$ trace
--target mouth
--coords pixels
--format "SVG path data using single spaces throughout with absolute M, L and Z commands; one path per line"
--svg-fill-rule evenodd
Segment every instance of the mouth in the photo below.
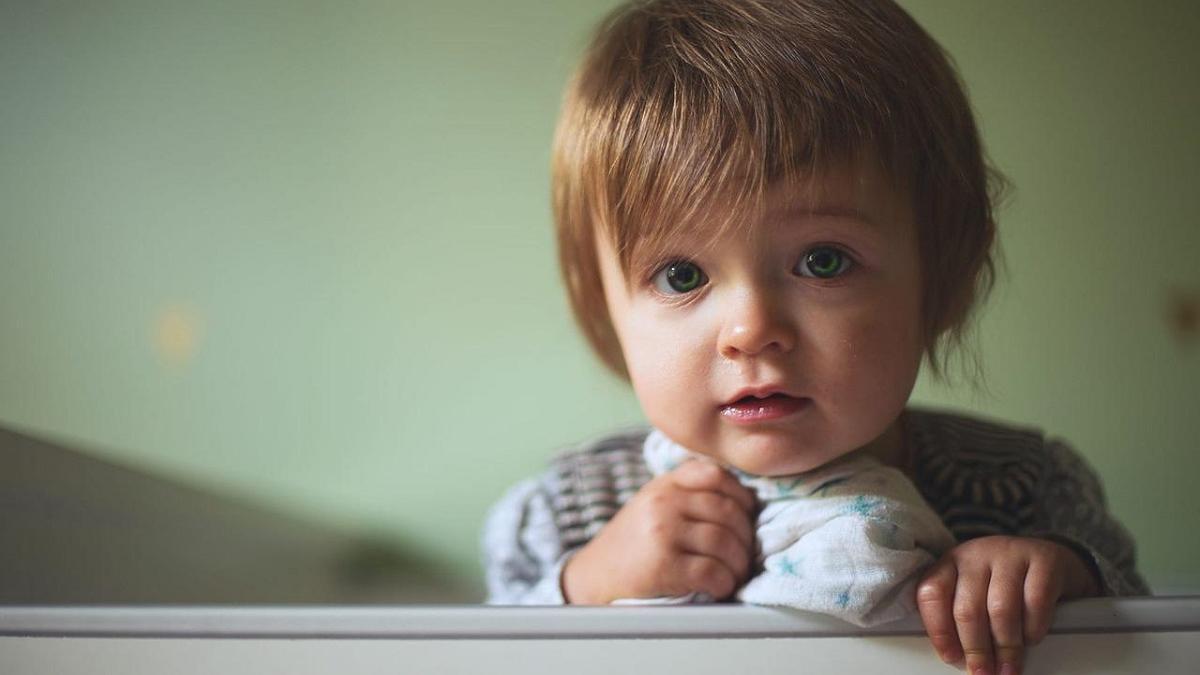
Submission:
M 720 414 L 729 421 L 740 424 L 751 424 L 785 418 L 800 412 L 810 406 L 812 402 L 809 398 L 793 396 L 779 390 L 761 390 L 753 393 L 739 392 L 739 396 L 720 406 Z

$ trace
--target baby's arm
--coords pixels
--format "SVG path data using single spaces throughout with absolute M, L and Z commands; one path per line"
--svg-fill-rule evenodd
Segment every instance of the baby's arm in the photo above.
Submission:
M 1036 503 L 1039 510 L 1035 524 L 1015 537 L 993 536 L 968 541 L 949 551 L 918 585 L 917 602 L 926 629 L 939 655 L 947 662 L 964 663 L 970 673 L 1021 673 L 1024 646 L 1036 644 L 1047 634 L 1058 600 L 1107 594 L 1118 595 L 1145 593 L 1145 586 L 1134 569 L 1133 542 L 1128 533 L 1108 514 L 1101 486 L 1093 471 L 1065 443 L 1047 442 L 1048 469 L 1041 478 Z
M 1101 482 L 1090 466 L 1067 444 L 1058 440 L 1049 440 L 1045 445 L 1053 469 L 1046 482 L 1046 488 L 1039 503 L 1038 521 L 1024 534 L 1056 541 L 1073 550 L 1097 576 L 1099 595 L 1116 596 L 1149 595 L 1149 589 L 1136 570 L 1135 547 L 1132 535 L 1109 513 Z
M 554 491 L 541 480 L 528 480 L 511 489 L 490 511 L 484 528 L 483 545 L 489 604 L 553 605 L 558 604 L 604 604 L 620 598 L 647 598 L 703 592 L 719 599 L 727 597 L 746 579 L 752 558 L 754 497 L 731 476 L 708 462 L 691 461 L 643 486 L 585 547 L 565 551 L 552 506 Z
M 482 544 L 489 604 L 520 605 L 557 605 L 564 603 L 558 580 L 565 556 L 560 535 L 554 520 L 549 493 L 542 480 L 530 479 L 515 486 L 494 505 L 486 518 Z
M 718 600 L 728 597 L 746 580 L 750 569 L 754 539 L 752 521 L 755 511 L 755 497 L 728 473 L 705 461 L 686 461 L 676 469 L 651 480 L 630 499 L 587 545 L 567 561 L 562 574 L 563 596 L 571 604 L 607 604 L 613 600 L 681 596 L 700 591 Z

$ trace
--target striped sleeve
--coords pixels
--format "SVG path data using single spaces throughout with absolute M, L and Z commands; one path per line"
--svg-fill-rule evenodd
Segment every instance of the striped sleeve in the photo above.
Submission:
M 1057 541 L 1073 549 L 1093 567 L 1105 596 L 1149 595 L 1149 588 L 1136 570 L 1135 544 L 1131 535 L 1109 512 L 1102 486 L 1093 469 L 1067 444 L 1060 440 L 1048 440 L 1045 447 L 1048 463 L 1037 511 L 1037 522 L 1028 534 Z
M 562 605 L 564 601 L 559 580 L 566 559 L 551 505 L 551 499 L 542 479 L 529 479 L 513 487 L 490 510 L 485 522 L 482 542 L 488 605 Z
M 1093 567 L 1105 595 L 1147 595 L 1148 588 L 1136 571 L 1134 539 L 1109 512 L 1100 481 L 1090 466 L 1062 440 L 1047 439 L 1041 431 L 943 411 L 915 410 L 908 417 L 916 454 L 915 469 L 918 487 L 959 541 L 993 535 L 1035 537 L 1053 540 L 1071 548 Z
M 1017 535 L 1035 523 L 1035 491 L 1044 472 L 1043 443 L 1040 433 L 1031 430 L 1003 426 L 959 415 L 917 412 L 909 416 L 917 456 L 916 479 L 918 487 L 959 541 L 994 535 Z

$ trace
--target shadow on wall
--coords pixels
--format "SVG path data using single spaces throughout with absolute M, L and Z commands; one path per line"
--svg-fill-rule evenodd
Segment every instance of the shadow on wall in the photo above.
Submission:
M 345 533 L 94 458 L 86 454 L 0 428 L 0 604 L 127 604 L 454 603 L 478 601 L 482 592 L 470 581 L 446 576 L 447 566 L 423 554 L 381 539 Z

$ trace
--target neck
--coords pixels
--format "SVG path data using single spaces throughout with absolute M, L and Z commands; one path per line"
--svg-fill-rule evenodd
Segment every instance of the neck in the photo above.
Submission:
M 904 423 L 905 412 L 904 411 L 888 426 L 882 434 L 861 449 L 864 454 L 874 457 L 884 464 L 898 469 L 911 477 L 909 452 Z

